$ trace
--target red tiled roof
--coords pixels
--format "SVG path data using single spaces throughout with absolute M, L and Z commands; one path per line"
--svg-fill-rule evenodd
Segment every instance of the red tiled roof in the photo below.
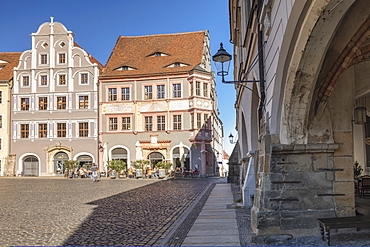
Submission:
M 74 41 L 74 46 L 77 47 L 81 48 L 81 49 L 85 50 L 85 51 L 88 55 L 91 62 L 94 63 L 98 64 L 99 69 L 102 70 L 104 67 L 101 63 L 90 54 L 84 49 L 75 42 Z
M 19 60 L 19 58 L 22 53 L 20 52 L 3 52 L 5 53 L 0 53 L 0 81 L 9 81 L 13 76 L 13 68 L 18 66 Z M 2 61 L 8 62 L 6 63 L 2 63 Z
M 223 159 L 229 159 L 230 157 L 224 149 L 223 154 Z
M 103 77 L 136 76 L 154 74 L 164 74 L 188 71 L 191 70 L 202 62 L 203 48 L 206 31 L 195 32 L 172 34 L 166 34 L 130 37 L 119 36 L 119 37 L 103 71 L 102 75 Z M 187 64 L 189 66 L 179 67 L 165 67 L 175 63 Z M 126 66 L 136 69 L 132 70 L 114 70 L 121 67 Z M 149 56 L 159 52 L 169 56 Z

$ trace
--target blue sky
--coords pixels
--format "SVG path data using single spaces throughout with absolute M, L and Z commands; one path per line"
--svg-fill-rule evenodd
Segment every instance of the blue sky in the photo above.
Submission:
M 22 52 L 31 48 L 31 39 L 30 34 L 35 32 L 42 23 L 50 21 L 50 16 L 55 17 L 54 21 L 63 23 L 67 29 L 75 34 L 75 41 L 104 65 L 108 58 L 114 46 L 118 36 L 135 36 L 157 34 L 176 33 L 209 30 L 211 39 L 211 54 L 215 54 L 219 48 L 219 43 L 223 41 L 225 50 L 232 54 L 232 45 L 230 41 L 228 0 L 107 0 L 103 1 L 93 0 L 65 0 L 61 1 L 31 0 L 15 0 L 9 1 L 1 0 L 0 31 L 0 52 Z M 233 147 L 229 144 L 227 136 L 231 133 L 236 137 L 235 124 L 235 112 L 234 108 L 235 96 L 233 85 L 222 84 L 218 76 L 217 81 L 217 89 L 220 113 L 220 117 L 224 125 L 225 149 L 230 155 Z

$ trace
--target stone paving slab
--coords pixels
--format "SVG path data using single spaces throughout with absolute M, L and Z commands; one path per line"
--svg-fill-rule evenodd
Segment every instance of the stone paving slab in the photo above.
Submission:
M 239 234 L 235 209 L 228 209 L 227 205 L 233 203 L 233 197 L 231 191 L 231 184 L 216 184 L 202 210 L 182 244 L 184 246 L 240 246 Z

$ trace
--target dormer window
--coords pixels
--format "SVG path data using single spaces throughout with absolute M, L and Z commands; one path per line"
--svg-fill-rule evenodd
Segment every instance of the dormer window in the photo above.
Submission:
M 135 70 L 137 69 L 129 66 L 122 66 L 120 67 L 119 67 L 113 70 L 123 71 L 134 70 Z
M 166 68 L 171 67 L 179 67 L 190 66 L 187 64 L 179 62 L 176 62 L 167 66 L 165 66 Z
M 0 70 L 4 68 L 6 66 L 4 65 L 0 65 Z
M 154 53 L 149 55 L 148 57 L 157 57 L 168 56 L 170 55 L 160 52 L 156 52 Z

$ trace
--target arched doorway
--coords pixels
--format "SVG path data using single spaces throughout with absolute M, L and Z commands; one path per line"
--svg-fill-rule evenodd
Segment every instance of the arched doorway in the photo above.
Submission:
M 65 167 L 64 162 L 69 159 L 68 155 L 64 152 L 59 152 L 54 156 L 55 170 L 55 174 L 58 175 L 63 175 L 64 173 Z
M 38 176 L 39 174 L 39 162 L 37 158 L 38 157 L 32 156 L 26 156 L 23 162 L 23 176 Z
M 87 155 L 82 155 L 77 158 L 78 164 L 78 169 L 82 167 L 86 168 L 84 169 L 89 169 L 91 166 L 93 162 L 93 160 L 91 156 Z
M 181 167 L 182 165 L 181 163 L 183 162 L 183 166 L 187 169 L 185 170 L 190 170 L 190 152 L 188 148 L 183 147 L 183 153 L 182 158 L 180 152 L 180 147 L 177 147 L 173 149 L 172 154 L 173 159 L 173 163 L 175 167 Z
M 116 160 L 123 161 L 127 164 L 127 159 L 128 157 L 127 150 L 123 148 L 116 148 L 112 150 L 112 154 L 111 156 L 112 160 Z
M 155 167 L 155 165 L 159 162 L 164 160 L 164 156 L 161 153 L 157 152 L 153 152 L 149 154 L 148 158 L 150 162 L 151 167 Z

